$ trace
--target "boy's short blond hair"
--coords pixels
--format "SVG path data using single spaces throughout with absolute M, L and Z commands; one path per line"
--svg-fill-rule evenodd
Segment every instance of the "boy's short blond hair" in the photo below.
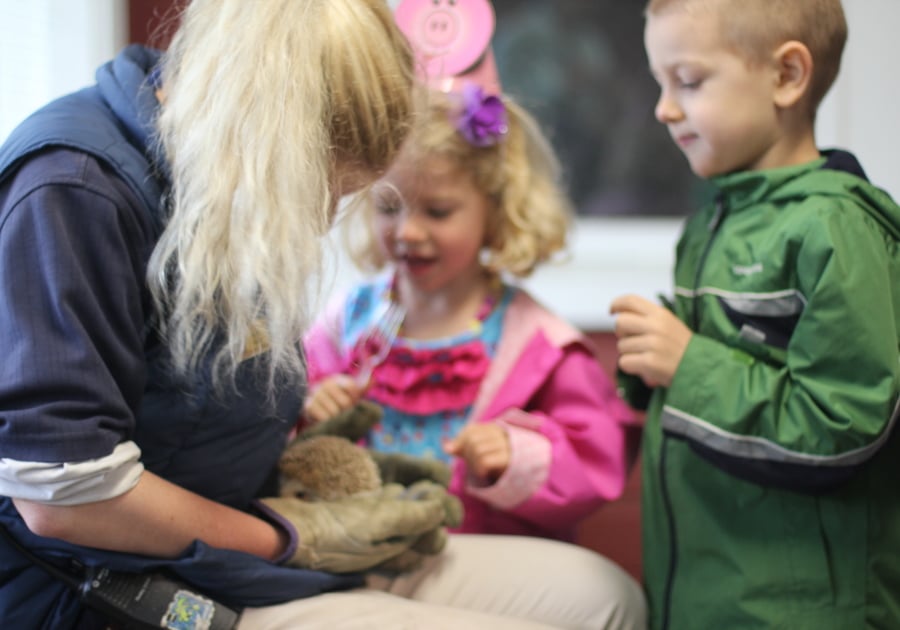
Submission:
M 649 0 L 645 12 L 649 15 L 676 8 L 692 11 L 715 11 L 722 21 L 725 37 L 749 63 L 764 62 L 775 48 L 788 41 L 799 41 L 809 49 L 813 60 L 813 71 L 809 92 L 809 107 L 813 115 L 838 75 L 848 30 L 841 0 Z

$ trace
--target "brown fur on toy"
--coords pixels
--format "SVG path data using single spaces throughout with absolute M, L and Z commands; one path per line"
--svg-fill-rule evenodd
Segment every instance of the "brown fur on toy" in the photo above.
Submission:
M 307 426 L 297 438 L 309 438 L 320 435 L 334 435 L 343 437 L 352 442 L 356 442 L 366 437 L 371 429 L 382 419 L 383 409 L 376 403 L 366 400 L 362 400 L 353 406 L 340 412 L 327 420 Z
M 306 501 L 334 501 L 375 491 L 382 487 L 382 475 L 378 463 L 369 450 L 341 436 L 316 434 L 311 436 L 300 434 L 285 450 L 279 460 L 280 484 L 279 494 L 283 497 L 296 498 Z M 395 482 L 386 484 L 383 488 L 395 497 L 405 497 L 411 500 L 432 498 L 441 502 L 445 515 L 443 526 L 424 533 L 404 552 L 378 565 L 373 570 L 389 574 L 403 573 L 420 566 L 425 557 L 442 551 L 447 541 L 446 526 L 455 527 L 462 522 L 463 508 L 460 500 L 447 492 L 444 486 L 426 478 L 406 486 Z M 404 471 L 409 467 L 403 464 L 397 470 Z
M 429 479 L 446 487 L 450 484 L 451 472 L 449 466 L 436 458 L 415 456 L 402 453 L 388 453 L 369 450 L 379 469 L 383 483 L 398 483 L 408 486 L 422 479 Z M 322 422 L 313 424 L 303 429 L 297 436 L 297 440 L 309 439 L 323 435 L 340 436 L 354 443 L 364 439 L 383 417 L 383 409 L 376 403 L 362 399 L 355 405 Z
M 281 477 L 279 494 L 286 497 L 296 497 L 308 500 L 334 500 L 365 492 L 374 491 L 382 485 L 379 469 L 367 450 L 343 437 L 328 435 L 319 435 L 293 441 L 282 454 L 278 464 Z

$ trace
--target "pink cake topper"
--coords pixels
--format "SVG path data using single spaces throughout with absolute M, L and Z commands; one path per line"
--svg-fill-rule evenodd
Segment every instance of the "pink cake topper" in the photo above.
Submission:
M 420 77 L 431 86 L 446 92 L 458 90 L 461 82 L 471 82 L 481 86 L 487 94 L 496 94 L 500 92 L 499 78 L 490 44 L 495 25 L 495 17 L 492 5 L 488 0 L 401 0 L 395 11 L 396 22 L 409 40 L 416 54 Z

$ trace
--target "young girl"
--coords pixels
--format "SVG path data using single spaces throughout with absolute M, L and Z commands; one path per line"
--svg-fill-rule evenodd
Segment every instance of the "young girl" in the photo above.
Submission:
M 374 449 L 440 458 L 453 464 L 451 490 L 465 502 L 464 532 L 506 533 L 572 540 L 577 522 L 622 492 L 627 473 L 626 430 L 634 419 L 600 366 L 586 338 L 503 277 L 524 277 L 564 247 L 570 216 L 568 200 L 558 184 L 559 165 L 532 117 L 507 97 L 485 96 L 478 87 L 467 86 L 461 94 L 428 93 L 425 112 L 418 120 L 398 160 L 364 198 L 367 231 L 352 253 L 360 268 L 384 272 L 355 288 L 325 312 L 306 338 L 310 388 L 304 412 L 308 421 L 322 421 L 366 398 L 383 406 L 383 419 L 370 433 L 368 441 Z M 367 359 L 367 335 L 392 302 L 406 309 L 401 330 L 387 357 L 367 376 L 358 377 Z

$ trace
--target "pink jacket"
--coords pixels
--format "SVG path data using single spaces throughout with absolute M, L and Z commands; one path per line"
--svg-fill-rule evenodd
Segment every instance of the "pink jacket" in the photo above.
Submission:
M 510 468 L 493 484 L 485 487 L 467 476 L 463 460 L 455 462 L 450 490 L 464 502 L 465 518 L 458 532 L 530 535 L 572 541 L 578 521 L 622 494 L 630 464 L 625 436 L 629 427 L 635 424 L 635 416 L 617 394 L 613 382 L 603 370 L 584 335 L 520 290 L 508 306 L 498 350 L 481 386 L 470 416 L 470 422 L 502 422 L 507 428 L 512 448 Z M 335 322 L 320 321 L 309 333 L 305 342 L 310 359 L 310 383 L 341 370 L 343 355 L 329 329 Z

